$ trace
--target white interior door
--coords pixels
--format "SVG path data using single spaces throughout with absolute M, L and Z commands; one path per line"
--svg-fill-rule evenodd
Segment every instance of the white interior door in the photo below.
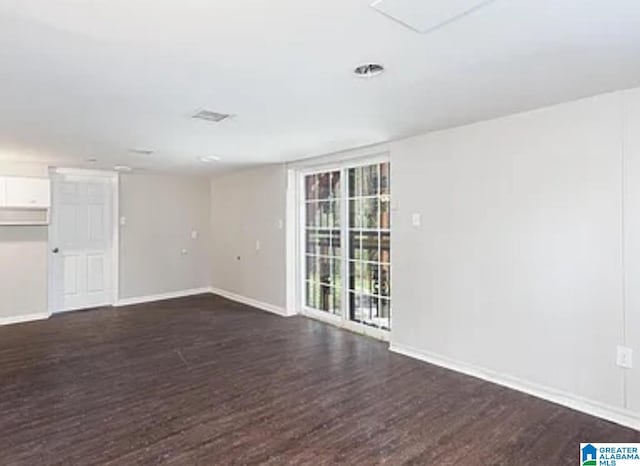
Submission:
M 110 177 L 55 174 L 53 178 L 53 191 L 50 245 L 52 262 L 52 294 L 53 312 L 62 312 L 114 304 L 113 266 L 114 226 L 112 210 L 114 185 Z

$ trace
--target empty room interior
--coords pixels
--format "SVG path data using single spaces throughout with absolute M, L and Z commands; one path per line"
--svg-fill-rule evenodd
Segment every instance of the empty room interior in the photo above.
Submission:
M 0 0 L 0 465 L 546 465 L 640 465 L 640 2 L 627 0 Z

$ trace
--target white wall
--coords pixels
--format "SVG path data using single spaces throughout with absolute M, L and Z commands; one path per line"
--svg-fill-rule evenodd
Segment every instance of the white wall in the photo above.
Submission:
M 47 313 L 47 287 L 48 231 L 46 226 L 17 227 L 13 226 L 0 226 L 0 320 L 18 318 L 31 315 Z M 0 161 L 0 175 L 9 176 L 47 176 L 48 172 L 46 166 L 34 164 L 23 164 Z
M 622 244 L 622 106 L 624 94 L 615 93 L 519 115 L 401 141 L 392 145 L 392 196 L 398 206 L 393 222 L 393 321 L 392 344 L 427 356 L 445 359 L 617 407 L 624 407 L 625 371 L 615 365 L 616 345 L 624 343 Z M 410 222 L 412 212 L 422 213 L 423 227 L 414 229 Z
M 624 183 L 625 191 L 624 206 L 625 272 L 625 333 L 627 345 L 634 349 L 635 369 L 625 372 L 626 382 L 626 395 L 628 406 L 633 412 L 640 413 L 640 89 L 625 93 L 624 106 L 625 115 L 624 134 Z
M 202 177 L 141 174 L 125 174 L 120 177 L 120 216 L 126 218 L 126 224 L 120 228 L 120 299 L 126 299 L 210 287 L 209 230 L 210 199 L 208 178 Z M 198 232 L 197 240 L 190 237 L 193 230 Z M 188 254 L 182 254 L 183 248 Z
M 239 295 L 263 303 L 274 306 L 282 310 L 285 306 L 285 287 L 286 265 L 284 220 L 286 216 L 286 170 L 284 165 L 274 165 L 230 173 L 214 177 L 211 182 L 211 234 L 212 256 L 212 284 L 214 288 Z M 260 241 L 260 250 L 256 249 L 256 241 Z
M 0 160 L 0 175 L 5 176 L 44 177 L 48 177 L 48 167 L 47 165 L 32 163 L 22 163 L 4 160 Z
M 13 227 L 0 226 L 0 320 L 47 313 L 47 262 L 48 258 L 47 227 Z

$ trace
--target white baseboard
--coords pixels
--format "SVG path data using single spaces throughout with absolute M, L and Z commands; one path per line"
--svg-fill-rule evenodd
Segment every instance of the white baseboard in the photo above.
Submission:
M 52 314 L 45 312 L 44 313 L 40 313 L 24 315 L 7 317 L 0 317 L 0 326 L 15 324 L 48 319 Z
M 569 393 L 517 378 L 456 361 L 434 354 L 413 348 L 405 345 L 391 343 L 390 351 L 455 371 L 506 387 L 591 415 L 634 429 L 640 430 L 640 415 L 624 409 L 597 402 Z
M 203 294 L 211 293 L 212 289 L 208 286 L 203 288 L 197 288 L 166 293 L 129 298 L 119 299 L 117 303 L 113 306 L 118 307 L 161 301 Z
M 285 317 L 288 317 L 295 314 L 288 313 L 284 308 L 243 296 L 224 290 L 216 288 L 211 288 L 210 292 L 230 300 L 237 302 L 269 312 Z

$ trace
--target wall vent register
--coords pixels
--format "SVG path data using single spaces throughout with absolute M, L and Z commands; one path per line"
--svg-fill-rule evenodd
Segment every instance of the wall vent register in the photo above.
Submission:
M 216 123 L 219 123 L 231 117 L 230 114 L 221 113 L 208 110 L 199 110 L 194 114 L 192 118 L 197 119 L 208 121 Z

